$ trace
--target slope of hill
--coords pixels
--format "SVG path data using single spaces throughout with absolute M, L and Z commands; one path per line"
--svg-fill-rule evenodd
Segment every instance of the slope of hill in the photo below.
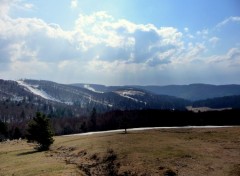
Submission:
M 136 86 L 138 85 L 130 86 L 107 86 L 92 84 L 73 84 L 73 85 L 78 87 L 82 87 L 86 86 L 96 91 L 107 92 L 125 88 L 136 88 L 140 89 L 160 95 L 167 95 L 181 98 L 193 101 L 219 97 L 236 95 L 240 95 L 240 85 L 220 85 L 200 84 L 180 85 L 155 86 Z
M 49 81 L 39 80 L 34 80 L 24 79 L 26 80 L 10 81 L 0 80 L 0 119 L 13 119 L 13 118 L 21 115 L 30 118 L 36 110 L 41 111 L 52 116 L 64 117 L 75 117 L 84 114 L 88 114 L 95 107 L 98 112 L 104 112 L 116 109 L 124 110 L 139 109 L 174 109 L 183 110 L 187 105 L 191 105 L 189 101 L 171 96 L 163 95 L 157 95 L 149 92 L 142 89 L 121 87 L 123 88 L 115 90 L 103 92 L 86 85 L 82 87 L 57 83 Z
M 203 176 L 201 175 L 216 176 L 236 176 L 240 174 L 239 132 L 239 128 L 234 128 L 182 129 L 168 129 L 144 131 L 136 131 L 125 134 L 119 132 L 103 134 L 97 134 L 85 136 L 63 136 L 55 137 L 55 141 L 49 152 L 35 152 L 32 145 L 23 140 L 8 141 L 0 144 L 0 160 L 5 162 L 0 163 L 0 175 L 17 175 L 21 176 L 30 175 L 38 176 L 47 175 L 55 176 L 66 175 L 152 175 L 164 176 L 169 175 L 177 175 L 181 176 L 186 175 Z
M 193 107 L 202 107 L 219 108 L 229 108 L 240 109 L 240 95 L 236 96 L 228 96 L 215 98 L 203 100 L 193 102 Z
M 16 81 L 0 80 L 0 119 L 7 120 L 18 118 L 30 118 L 34 115 L 36 111 L 41 111 L 53 117 L 80 117 L 78 116 L 89 114 L 94 107 L 96 108 L 99 113 L 118 109 L 123 110 L 157 109 L 185 110 L 186 106 L 217 108 L 240 108 L 240 95 L 238 95 L 240 91 L 239 85 L 227 85 L 219 86 L 199 84 L 180 86 L 108 86 L 92 84 L 73 84 L 71 85 L 55 83 L 50 81 L 25 79 Z M 184 97 L 191 100 L 209 97 L 221 96 L 234 94 L 234 96 L 220 97 L 218 98 L 192 102 L 178 97 Z
M 79 87 L 68 85 L 60 84 L 48 81 L 25 80 L 23 81 L 18 81 L 19 85 L 25 87 L 29 91 L 34 94 L 41 97 L 52 101 L 73 105 L 79 105 L 84 108 L 91 106 L 98 106 L 99 108 L 112 109 L 141 109 L 146 108 L 169 109 L 183 109 L 188 103 L 188 101 L 182 99 L 164 95 L 156 95 L 139 89 L 133 88 L 126 88 L 118 89 L 106 92 L 96 90 L 89 86 Z
M 175 96 L 178 97 L 194 101 L 198 100 L 202 100 L 206 99 L 219 97 L 236 95 L 240 95 L 240 85 L 219 85 L 199 84 L 191 84 L 189 85 L 179 85 L 159 86 L 145 86 L 144 89 L 152 92 L 158 94 Z

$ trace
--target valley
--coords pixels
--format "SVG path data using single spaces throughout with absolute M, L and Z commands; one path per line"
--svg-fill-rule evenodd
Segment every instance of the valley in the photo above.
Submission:
M 203 0 L 199 1 L 157 0 L 148 1 L 130 0 L 113 1 L 109 0 L 63 0 L 40 1 L 32 0 L 0 0 L 0 176 L 201 176 L 240 176 L 240 0 Z

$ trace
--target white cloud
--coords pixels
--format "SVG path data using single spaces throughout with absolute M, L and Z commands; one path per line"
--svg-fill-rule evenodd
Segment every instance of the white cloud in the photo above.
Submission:
M 72 9 L 77 8 L 78 4 L 78 0 L 71 0 L 71 8 L 74 8 Z
M 209 39 L 210 44 L 212 44 L 214 46 L 218 43 L 220 39 L 217 37 L 213 37 Z
M 231 65 L 236 64 L 239 66 L 240 62 L 240 48 L 231 48 L 227 53 L 223 55 L 219 55 L 211 56 L 208 61 L 209 61 L 209 63 L 213 62 L 214 63 L 219 63 L 223 62 L 227 63 L 226 62 Z
M 209 30 L 208 29 L 204 29 L 200 31 L 197 31 L 196 33 L 197 35 L 202 37 L 202 38 L 206 39 L 209 33 Z
M 11 5 L 11 3 L 12 5 L 14 1 L 12 0 L 0 0 L 0 17 L 2 18 L 7 16 L 9 12 Z
M 8 16 L 10 12 L 10 11 L 21 10 L 30 10 L 34 8 L 34 5 L 31 3 L 24 3 L 24 1 L 22 0 L 0 0 L 0 17 L 2 18 L 6 18 L 10 17 Z
M 0 0 L 0 18 L 0 77 L 15 78 L 23 77 L 49 79 L 61 82 L 91 82 L 107 84 L 138 84 L 143 82 L 151 84 L 157 79 L 160 84 L 162 80 L 175 81 L 177 76 L 188 76 L 188 72 L 196 72 L 192 77 L 192 79 L 199 77 L 201 72 L 210 73 L 206 71 L 217 62 L 232 63 L 239 63 L 239 49 L 236 48 L 223 55 L 208 57 L 203 57 L 207 49 L 207 44 L 216 44 L 219 40 L 219 38 L 212 36 L 207 28 L 196 33 L 200 36 L 200 41 L 196 39 L 195 35 L 190 33 L 188 27 L 183 30 L 188 33 L 181 33 L 177 28 L 171 27 L 157 27 L 152 24 L 137 24 L 125 19 L 116 19 L 105 12 L 97 12 L 90 15 L 86 15 L 80 14 L 78 19 L 76 19 L 74 28 L 70 30 L 64 30 L 57 24 L 48 24 L 44 20 L 36 18 L 12 18 L 8 13 L 13 4 L 27 8 L 32 8 L 34 7 L 18 0 L 11 0 L 11 4 L 6 0 Z M 2 15 L 3 10 L 6 14 Z M 225 64 L 226 67 L 230 64 Z
M 240 23 L 240 17 L 238 16 L 232 16 L 222 21 L 215 26 L 218 27 L 218 28 L 223 26 L 230 22 L 236 22 Z
M 29 49 L 25 42 L 23 41 L 19 43 L 16 43 L 9 45 L 9 52 L 11 56 L 10 58 L 12 63 L 13 62 L 20 60 L 30 61 L 36 58 L 37 52 L 29 50 Z
M 79 49 L 83 50 L 86 53 L 90 53 L 92 59 L 94 53 L 98 55 L 100 60 L 126 60 L 138 63 L 149 63 L 149 60 L 160 60 L 158 52 L 165 52 L 173 48 L 178 48 L 183 46 L 182 35 L 176 28 L 170 27 L 164 27 L 158 28 L 151 24 L 146 25 L 133 23 L 126 20 L 116 20 L 111 16 L 105 12 L 98 12 L 88 16 L 86 15 L 80 15 L 78 20 L 76 21 L 75 40 L 76 43 L 79 42 Z M 164 62 L 154 62 L 157 64 L 163 63 Z M 166 61 L 165 63 L 170 63 L 170 61 Z
M 26 3 L 25 5 L 24 3 L 24 7 L 27 9 L 33 9 L 34 5 L 30 3 Z
M 178 63 L 177 64 L 181 63 L 181 64 L 194 62 L 195 61 L 199 61 L 203 56 L 206 50 L 206 46 L 202 43 L 188 43 L 188 45 L 186 47 L 181 53 L 177 54 L 175 60 L 174 58 L 174 63 Z
M 184 30 L 185 32 L 189 32 L 189 28 L 185 27 Z

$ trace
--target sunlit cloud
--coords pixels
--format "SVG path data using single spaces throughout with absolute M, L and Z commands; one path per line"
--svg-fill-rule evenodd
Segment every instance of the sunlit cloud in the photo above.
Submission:
M 231 48 L 226 54 L 222 55 L 217 55 L 209 57 L 208 62 L 211 63 L 224 64 L 233 67 L 231 66 L 235 67 L 239 67 L 240 65 L 240 48 Z
M 79 7 L 78 6 L 78 0 L 71 0 L 71 5 L 70 5 L 72 9 Z
M 157 26 L 153 24 L 146 24 L 136 23 L 126 19 L 118 19 L 104 11 L 100 11 L 89 14 L 80 13 L 72 28 L 68 30 L 63 29 L 59 24 L 51 23 L 47 23 L 44 19 L 36 18 L 15 18 L 9 15 L 9 11 L 17 6 L 21 6 L 27 9 L 32 9 L 34 5 L 15 0 L 1 0 L 0 9 L 0 76 L 14 79 L 22 77 L 50 79 L 61 82 L 91 82 L 107 84 L 147 84 L 158 83 L 160 84 L 177 83 L 186 78 L 186 82 L 195 82 L 194 79 L 199 80 L 208 80 L 207 74 L 212 75 L 219 75 L 223 72 L 230 77 L 239 74 L 239 70 L 236 65 L 239 66 L 240 54 L 240 49 L 236 46 L 230 46 L 226 52 L 211 54 L 207 53 L 211 46 L 218 46 L 222 41 L 219 36 L 212 32 L 211 28 L 206 28 L 195 31 L 187 27 L 180 29 L 176 27 L 166 26 Z M 240 17 L 231 17 L 221 22 L 217 26 L 227 25 L 230 21 L 235 22 L 240 22 Z M 71 8 L 76 8 L 78 5 L 78 0 L 71 0 Z M 227 73 L 229 69 L 233 69 L 232 72 Z M 231 67 L 235 64 L 235 68 Z
M 24 7 L 28 9 L 31 9 L 35 6 L 33 4 L 27 3 L 23 5 L 25 6 Z

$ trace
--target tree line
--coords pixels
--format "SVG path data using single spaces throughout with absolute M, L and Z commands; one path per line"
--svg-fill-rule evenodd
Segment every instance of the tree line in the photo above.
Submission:
M 104 113 L 98 113 L 94 107 L 91 113 L 87 116 L 74 117 L 68 118 L 62 118 L 47 116 L 52 127 L 55 135 L 62 135 L 78 133 L 82 133 L 92 131 L 98 131 L 120 129 L 130 128 L 145 127 L 164 126 L 168 127 L 175 126 L 186 126 L 190 125 L 194 126 L 213 125 L 240 125 L 240 110 L 230 110 L 218 111 L 200 112 L 196 113 L 188 111 L 159 110 L 152 109 L 142 110 L 116 110 Z M 26 119 L 19 122 L 13 122 L 9 123 L 0 121 L 0 140 L 8 139 L 12 139 L 25 138 L 27 133 L 27 125 L 31 119 Z

